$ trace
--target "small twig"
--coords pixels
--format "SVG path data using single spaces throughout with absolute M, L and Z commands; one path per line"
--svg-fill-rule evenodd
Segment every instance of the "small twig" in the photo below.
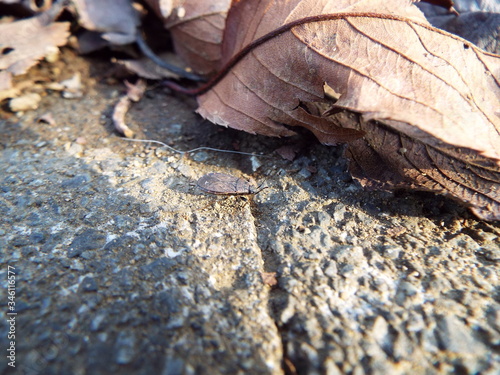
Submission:
M 114 108 L 112 117 L 114 126 L 117 131 L 121 134 L 128 138 L 133 137 L 134 133 L 125 123 L 125 116 L 129 109 L 132 102 L 138 102 L 142 97 L 146 89 L 146 80 L 139 79 L 136 84 L 132 84 L 125 80 L 125 85 L 127 88 L 127 94 L 120 98 L 120 99 Z
M 131 101 L 129 97 L 125 95 L 125 96 L 121 97 L 117 104 L 115 105 L 112 116 L 113 123 L 116 131 L 128 138 L 133 137 L 134 133 L 125 123 L 125 115 L 129 109 L 131 104 Z

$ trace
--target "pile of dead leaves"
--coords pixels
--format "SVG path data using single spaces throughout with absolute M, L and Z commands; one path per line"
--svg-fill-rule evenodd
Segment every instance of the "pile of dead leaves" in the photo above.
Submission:
M 0 0 L 0 5 L 24 14 L 41 12 L 33 17 L 18 20 L 4 19 L 0 26 L 0 100 L 16 97 L 16 88 L 12 86 L 12 76 L 22 74 L 39 60 L 68 42 L 70 23 L 56 21 L 62 12 L 78 29 L 76 48 L 85 53 L 106 46 L 124 46 L 140 42 L 148 17 L 156 16 L 170 33 L 176 52 L 193 74 L 209 79 L 207 84 L 188 91 L 171 82 L 170 87 L 198 96 L 199 114 L 215 123 L 249 132 L 273 136 L 290 136 L 296 126 L 307 128 L 324 144 L 348 143 L 347 154 L 351 161 L 351 171 L 365 186 L 380 188 L 408 187 L 447 194 L 470 207 L 477 216 L 489 220 L 500 220 L 500 63 L 498 34 L 500 30 L 500 5 L 494 1 L 483 1 L 483 12 L 473 12 L 468 1 L 454 5 L 457 11 L 447 4 L 440 11 L 426 3 L 422 8 L 405 0 L 259 0 L 208 1 L 180 0 L 165 1 L 155 0 L 75 0 L 63 4 L 46 1 L 36 9 L 32 1 Z M 146 79 L 161 79 L 170 73 L 155 72 L 136 62 L 127 62 L 128 67 Z M 430 21 L 462 35 L 458 36 L 431 25 Z

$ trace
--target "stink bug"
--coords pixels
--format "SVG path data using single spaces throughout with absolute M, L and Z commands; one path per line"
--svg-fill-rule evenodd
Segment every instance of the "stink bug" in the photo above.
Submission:
M 256 194 L 266 188 L 266 187 L 261 188 L 260 186 L 257 188 L 251 183 L 245 179 L 222 173 L 208 173 L 200 178 L 197 182 L 197 187 L 209 194 L 224 195 L 251 195 Z

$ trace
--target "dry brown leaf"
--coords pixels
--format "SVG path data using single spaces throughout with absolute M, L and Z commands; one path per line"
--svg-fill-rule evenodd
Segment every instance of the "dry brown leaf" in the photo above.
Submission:
M 35 17 L 6 24 L 0 24 L 0 70 L 5 70 L 15 75 L 23 74 L 31 67 L 35 65 L 40 59 L 49 54 L 54 53 L 58 46 L 65 45 L 69 34 L 69 23 L 65 22 L 61 22 L 53 23 L 53 21 L 61 11 L 61 7 L 56 5 L 54 7 L 43 13 Z
M 37 118 L 37 123 L 43 123 L 47 124 L 51 126 L 56 126 L 57 124 L 52 113 L 50 112 L 48 112 L 44 114 Z
M 281 156 L 282 158 L 287 160 L 292 161 L 296 158 L 297 154 L 297 153 L 300 149 L 300 145 L 296 144 L 294 145 L 285 145 L 275 150 L 275 152 Z
M 124 82 L 127 89 L 127 96 L 131 101 L 136 102 L 140 101 L 144 94 L 147 88 L 147 84 L 145 80 L 141 79 L 140 79 L 134 84 L 133 84 L 127 81 Z
M 345 133 L 345 128 L 366 131 L 366 137 L 351 144 L 350 151 L 368 178 L 448 193 L 473 207 L 479 216 L 489 219 L 500 218 L 500 198 L 498 193 L 500 157 L 500 57 L 486 53 L 465 40 L 431 27 L 416 7 L 400 0 L 370 1 L 260 1 L 242 0 L 235 3 L 228 16 L 223 51 L 223 63 L 227 61 L 252 41 L 292 21 L 296 24 L 254 49 L 241 61 L 210 91 L 199 98 L 199 113 L 213 122 L 254 133 L 277 136 L 289 135 L 293 132 L 281 124 L 307 127 L 325 144 L 352 139 L 357 133 Z M 324 81 L 339 95 L 334 108 L 362 114 L 356 123 L 339 115 L 323 119 L 310 103 L 324 101 Z M 373 169 L 369 157 L 383 162 Z M 330 14 L 322 18 L 314 17 L 321 14 Z
M 139 59 L 133 60 L 117 60 L 116 62 L 124 66 L 128 70 L 136 74 L 140 77 L 153 80 L 159 80 L 167 78 L 179 78 L 179 76 L 171 71 L 161 67 L 156 64 L 148 58 L 144 57 Z M 182 66 L 182 63 L 178 57 L 178 56 L 172 53 L 163 53 L 158 55 L 162 60 L 172 64 L 176 66 Z
M 37 82 L 36 83 L 37 79 L 28 78 L 18 82 L 14 83 L 12 79 L 12 74 L 7 71 L 0 71 L 0 86 L 3 84 L 9 84 L 8 88 L 3 90 L 0 88 L 0 102 L 7 98 L 14 98 L 18 96 L 25 91 L 35 90 L 35 91 L 43 89 L 44 86 Z M 5 76 L 8 79 L 10 79 L 10 82 L 1 82 Z
M 365 131 L 365 138 L 349 143 L 347 154 L 351 160 L 350 167 L 351 172 L 365 187 L 382 189 L 407 188 L 432 191 L 450 196 L 468 205 L 478 217 L 488 220 L 500 220 L 499 190 L 500 176 L 500 168 L 493 162 L 470 150 L 458 148 L 452 152 L 448 149 L 443 150 L 436 147 L 432 147 L 396 131 L 381 123 L 370 121 L 364 121 L 353 114 L 342 113 L 340 121 L 346 126 Z
M 176 51 L 188 65 L 197 73 L 203 75 L 210 75 L 214 73 L 220 68 L 221 46 L 227 12 L 230 6 L 231 0 L 198 1 L 200 0 L 174 0 L 166 3 L 159 0 L 146 0 L 150 5 L 164 21 L 166 26 L 171 32 Z
M 44 11 L 48 9 L 52 6 L 52 1 L 50 0 L 36 1 L 38 0 L 0 0 L 0 4 L 16 5 L 23 9 L 33 13 Z
M 136 42 L 136 33 L 139 22 L 138 14 L 133 7 L 130 0 L 72 0 L 75 6 L 78 14 L 80 25 L 91 31 L 100 32 L 103 39 L 113 44 L 120 45 Z
M 19 91 L 14 88 L 12 84 L 12 75 L 10 72 L 4 71 L 0 71 L 0 102 L 7 98 L 14 97 L 18 95 Z
M 209 93 L 199 98 L 200 108 L 198 113 L 215 123 L 250 132 L 273 136 L 289 136 L 295 133 L 282 125 L 303 126 L 311 130 L 324 144 L 334 144 L 359 138 L 359 133 L 340 129 L 340 125 L 319 117 L 319 113 L 311 113 L 311 107 L 307 112 L 300 103 L 322 101 L 324 97 L 323 83 L 326 79 L 319 74 L 319 70 L 324 62 L 309 60 L 321 58 L 289 32 L 285 32 L 278 37 L 260 46 L 241 62 Z M 366 11 L 372 10 L 366 2 L 358 4 L 353 1 L 324 1 L 316 2 L 295 0 L 282 2 L 266 1 L 257 2 L 241 1 L 233 5 L 228 16 L 223 48 L 223 62 L 227 62 L 235 54 L 253 41 L 285 24 L 305 17 L 334 12 L 340 7 L 342 11 L 356 13 L 360 9 Z M 409 18 L 426 21 L 416 7 L 401 7 L 399 2 L 395 0 L 394 8 L 386 2 L 370 5 L 390 13 L 400 8 L 400 12 Z

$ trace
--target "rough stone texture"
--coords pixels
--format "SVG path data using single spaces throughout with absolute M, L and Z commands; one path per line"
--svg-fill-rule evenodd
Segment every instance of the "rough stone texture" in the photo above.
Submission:
M 364 191 L 348 176 L 340 148 L 324 147 L 311 140 L 293 163 L 274 155 L 262 158 L 205 151 L 183 156 L 155 146 L 125 142 L 113 133 L 110 117 L 113 106 L 123 88 L 118 84 L 96 83 L 104 68 L 68 55 L 64 76 L 81 70 L 87 95 L 70 102 L 53 93 L 45 96 L 37 110 L 16 116 L 1 111 L 0 194 L 1 301 L 6 301 L 7 264 L 17 268 L 17 372 L 25 374 L 307 374 L 500 374 L 499 225 L 476 220 L 467 210 L 442 197 L 414 192 L 393 193 Z M 287 141 L 247 135 L 202 122 L 194 113 L 194 101 L 155 89 L 132 108 L 126 120 L 142 138 L 158 139 L 182 150 L 205 146 L 269 154 Z M 223 172 L 267 182 L 269 187 L 254 197 L 216 197 L 202 193 L 192 184 L 207 172 Z M 50 110 L 58 125 L 39 124 L 34 119 Z M 272 287 L 263 282 L 262 272 L 275 272 L 278 284 Z M 7 322 L 1 319 L 1 350 L 7 348 Z M 9 370 L 2 360 L 0 371 Z

